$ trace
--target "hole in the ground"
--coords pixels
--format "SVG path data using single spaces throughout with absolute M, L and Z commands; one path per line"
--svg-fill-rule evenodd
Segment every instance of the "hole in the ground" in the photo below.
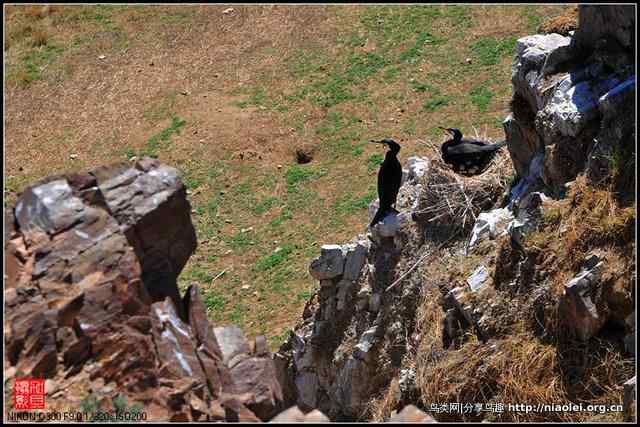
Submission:
M 309 149 L 303 148 L 299 148 L 295 150 L 295 154 L 296 162 L 299 164 L 303 164 L 310 163 L 313 159 L 313 151 Z

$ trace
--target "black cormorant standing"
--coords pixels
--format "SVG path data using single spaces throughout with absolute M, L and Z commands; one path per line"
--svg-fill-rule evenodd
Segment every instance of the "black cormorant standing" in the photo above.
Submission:
M 398 212 L 394 207 L 399 189 L 401 184 L 402 176 L 402 168 L 400 163 L 396 157 L 401 148 L 399 144 L 390 139 L 384 139 L 380 141 L 370 141 L 374 143 L 386 144 L 389 148 L 382 163 L 378 173 L 378 182 L 379 208 L 370 225 L 371 228 L 378 222 L 390 211 Z
M 481 174 L 488 168 L 496 153 L 500 148 L 506 145 L 506 141 L 501 141 L 495 144 L 489 144 L 483 141 L 464 139 L 461 131 L 459 129 L 439 127 L 452 135 L 452 138 L 444 143 L 441 148 L 442 156 L 443 161 L 451 166 L 456 173 L 466 176 L 472 176 Z

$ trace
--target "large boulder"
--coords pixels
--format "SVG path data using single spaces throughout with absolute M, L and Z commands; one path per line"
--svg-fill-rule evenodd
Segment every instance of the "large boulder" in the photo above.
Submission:
M 564 36 L 555 33 L 523 37 L 517 41 L 512 73 L 513 95 L 512 112 L 503 123 L 513 164 L 520 178 L 531 175 L 532 163 L 536 157 L 542 156 L 544 165 L 540 177 L 547 194 L 556 197 L 564 197 L 564 185 L 587 168 L 591 181 L 601 181 L 610 171 L 606 160 L 615 157 L 617 141 L 634 138 L 632 124 L 621 125 L 618 120 L 608 118 L 619 116 L 627 104 L 633 103 L 635 82 L 633 49 L 635 16 L 629 6 L 580 5 L 579 10 L 580 23 L 574 35 Z M 542 187 L 536 186 L 532 191 L 539 191 Z
M 312 261 L 312 262 L 309 268 L 310 273 L 316 280 L 326 280 L 341 276 L 344 270 L 345 258 L 345 254 L 342 247 L 339 245 L 322 245 L 321 250 L 320 257 Z
M 234 361 L 228 359 L 228 341 L 217 336 L 207 318 L 206 309 L 196 286 L 190 287 L 182 299 L 175 280 L 197 244 L 185 188 L 175 169 L 151 159 L 144 159 L 132 165 L 123 162 L 84 173 L 49 177 L 27 188 L 21 195 L 5 220 L 9 232 L 5 237 L 6 269 L 4 338 L 6 347 L 5 371 L 13 377 L 45 377 L 60 390 L 47 398 L 60 407 L 77 405 L 65 390 L 72 383 L 83 384 L 107 402 L 122 394 L 130 401 L 141 403 L 155 421 L 190 421 L 199 420 L 256 421 L 270 419 L 281 406 L 281 391 L 264 338 L 257 338 L 253 347 L 243 342 Z

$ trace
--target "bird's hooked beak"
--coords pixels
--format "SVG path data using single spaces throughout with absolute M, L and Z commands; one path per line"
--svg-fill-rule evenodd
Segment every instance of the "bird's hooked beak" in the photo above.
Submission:
M 377 141 L 375 140 L 370 140 L 369 143 L 381 144 L 385 146 L 387 145 L 386 141 L 382 140 Z
M 453 130 L 450 128 L 445 128 L 441 126 L 438 126 L 439 128 L 448 133 L 451 135 L 453 135 Z

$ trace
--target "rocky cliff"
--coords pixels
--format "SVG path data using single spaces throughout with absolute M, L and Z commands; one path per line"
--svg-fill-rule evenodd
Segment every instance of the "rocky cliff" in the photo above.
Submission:
M 526 414 L 504 409 L 507 404 L 542 403 L 623 404 L 627 415 L 631 398 L 623 396 L 635 362 L 635 223 L 635 56 L 635 18 L 633 6 L 579 6 L 578 30 L 564 35 L 553 32 L 525 37 L 517 41 L 512 73 L 513 93 L 512 112 L 503 122 L 515 178 L 507 189 L 504 165 L 496 165 L 481 178 L 462 179 L 447 173 L 439 162 L 413 158 L 405 165 L 406 175 L 398 201 L 399 215 L 387 217 L 382 224 L 348 244 L 324 246 L 309 271 L 320 286 L 305 308 L 302 319 L 275 357 L 286 402 L 307 409 L 318 408 L 334 420 L 386 420 L 405 405 L 414 404 L 439 421 L 561 421 L 623 419 L 620 413 L 538 411 Z M 442 409 L 443 404 L 472 405 L 469 411 Z
M 141 406 L 150 420 L 190 421 L 195 420 L 257 421 L 271 419 L 281 408 L 281 391 L 264 337 L 248 342 L 238 327 L 212 327 L 197 287 L 192 285 L 182 298 L 176 284 L 176 278 L 197 245 L 185 188 L 174 169 L 147 158 L 132 165 L 125 163 L 102 167 L 87 173 L 50 177 L 29 187 L 20 195 L 14 208 L 5 214 L 5 385 L 10 391 L 12 379 L 26 377 L 46 378 L 47 409 L 75 410 L 92 405 L 104 410 L 114 410 L 120 400 Z M 11 406 L 11 392 L 5 395 L 7 409 Z

